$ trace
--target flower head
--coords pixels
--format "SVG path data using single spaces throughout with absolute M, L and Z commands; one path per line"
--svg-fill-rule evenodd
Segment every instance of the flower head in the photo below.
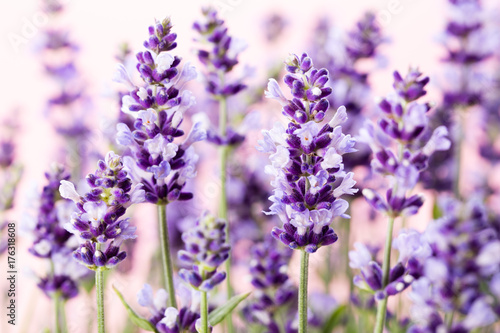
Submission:
M 293 249 L 303 249 L 313 254 L 319 247 L 331 244 L 337 240 L 337 236 L 330 226 L 335 217 L 344 215 L 348 205 L 346 201 L 339 199 L 343 194 L 355 194 L 353 174 L 344 172 L 343 155 L 354 151 L 355 140 L 349 135 L 343 134 L 341 125 L 347 118 L 345 108 L 341 107 L 329 123 L 323 124 L 325 114 L 329 107 L 328 96 L 332 90 L 325 85 L 329 79 L 327 70 L 314 68 L 311 58 L 305 53 L 300 56 L 290 55 L 284 63 L 288 73 L 284 78 L 284 82 L 290 89 L 293 97 L 289 101 L 277 85 L 276 81 L 270 80 L 266 96 L 278 100 L 282 106 L 282 112 L 290 121 L 287 128 L 277 124 L 271 131 L 263 131 L 264 139 L 260 141 L 259 151 L 270 153 L 271 164 L 265 168 L 266 173 L 274 177 L 271 183 L 275 189 L 270 199 L 273 203 L 269 213 L 278 215 L 283 223 L 283 228 L 274 228 L 272 232 L 274 237 Z

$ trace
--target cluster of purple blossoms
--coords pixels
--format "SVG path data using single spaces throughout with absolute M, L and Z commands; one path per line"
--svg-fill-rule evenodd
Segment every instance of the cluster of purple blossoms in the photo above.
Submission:
M 334 243 L 338 238 L 330 224 L 336 216 L 344 216 L 349 204 L 339 197 L 345 194 L 353 194 L 358 190 L 353 188 L 355 183 L 352 172 L 345 173 L 342 154 L 354 152 L 355 140 L 349 135 L 343 135 L 341 125 L 348 118 L 344 107 L 339 108 L 334 116 L 328 123 L 322 124 L 329 107 L 328 97 L 333 89 L 325 86 L 329 79 L 327 70 L 314 68 L 311 58 L 304 53 L 299 57 L 293 54 L 285 61 L 287 73 L 284 78 L 284 82 L 291 89 L 292 99 L 286 99 L 275 79 L 270 79 L 266 97 L 278 100 L 282 106 L 282 113 L 289 118 L 288 129 L 278 122 L 270 131 L 263 131 L 264 139 L 259 142 L 261 152 L 270 153 L 271 165 L 266 166 L 266 173 L 275 177 L 271 184 L 274 188 L 273 195 L 269 198 L 273 203 L 268 214 L 278 215 L 283 224 L 283 228 L 275 227 L 271 233 L 274 237 L 293 249 L 302 249 L 310 253 L 316 252 L 319 247 Z
M 0 193 L 0 212 L 5 212 L 13 208 L 16 189 L 22 174 L 22 166 L 16 162 L 15 154 L 16 150 L 16 146 L 11 135 L 6 135 L 4 134 L 15 130 L 17 126 L 14 124 L 10 125 L 6 124 L 2 128 L 2 134 L 0 138 L 0 184 L 1 188 Z M 0 226 L 4 223 L 0 220 Z
M 29 252 L 35 256 L 51 260 L 55 269 L 39 280 L 38 286 L 42 289 L 47 296 L 51 297 L 56 294 L 63 299 L 70 299 L 78 294 L 77 282 L 75 278 L 83 275 L 82 269 L 73 267 L 69 262 L 71 259 L 71 253 L 78 247 L 78 243 L 73 235 L 64 229 L 63 225 L 75 207 L 72 201 L 61 198 L 59 194 L 60 181 L 67 181 L 70 176 L 62 166 L 55 165 L 50 172 L 45 173 L 48 183 L 43 189 L 40 199 L 40 203 L 39 210 L 36 222 L 31 232 L 35 239 L 32 246 L 29 248 Z
M 230 246 L 226 239 L 226 233 L 227 223 L 223 220 L 204 213 L 197 221 L 196 226 L 184 232 L 182 238 L 185 244 L 185 250 L 178 251 L 178 257 L 181 263 L 182 263 L 190 268 L 184 268 L 179 271 L 179 276 L 196 290 L 208 292 L 224 280 L 226 277 L 226 272 L 216 272 L 219 266 L 229 258 Z
M 86 179 L 90 189 L 87 193 L 82 196 L 76 192 L 75 187 L 72 183 L 64 180 L 61 181 L 60 192 L 62 197 L 73 200 L 78 210 L 71 215 L 71 221 L 66 223 L 64 227 L 70 232 L 78 237 L 80 245 L 73 253 L 73 258 L 93 271 L 99 268 L 112 268 L 126 258 L 126 251 L 119 251 L 124 240 L 135 238 L 136 227 L 131 226 L 128 218 L 121 218 L 131 204 L 144 202 L 144 191 L 141 184 L 133 187 L 132 182 L 125 169 L 121 157 L 110 151 L 106 156 L 105 161 L 98 160 L 98 168 L 94 174 L 89 174 Z
M 206 7 L 202 11 L 206 22 L 195 22 L 192 27 L 201 35 L 200 42 L 210 45 L 208 50 L 202 49 L 197 51 L 198 59 L 207 67 L 208 71 L 205 78 L 207 80 L 206 84 L 206 88 L 209 93 L 216 97 L 231 96 L 236 94 L 247 87 L 239 81 L 231 82 L 224 82 L 222 78 L 238 64 L 237 56 L 239 52 L 239 46 L 231 36 L 229 36 L 223 20 L 217 17 L 217 11 L 211 7 Z
M 181 89 L 186 82 L 196 77 L 196 70 L 187 63 L 180 72 L 178 68 L 181 59 L 167 52 L 176 48 L 176 34 L 171 32 L 172 24 L 168 18 L 149 28 L 149 39 L 143 44 L 148 50 L 137 54 L 138 63 L 137 68 L 146 85 L 142 87 L 135 87 L 123 66 L 119 67 L 118 75 L 121 81 L 127 84 L 132 91 L 122 99 L 122 111 L 135 117 L 133 132 L 126 124 L 121 123 L 117 125 L 117 143 L 129 148 L 131 156 L 125 156 L 124 161 L 134 182 L 143 183 L 146 201 L 156 204 L 163 204 L 179 200 L 188 200 L 192 198 L 192 193 L 182 192 L 187 180 L 196 176 L 195 165 L 198 158 L 191 143 L 205 139 L 206 134 L 199 124 L 195 124 L 183 143 L 173 142 L 177 138 L 183 136 L 184 132 L 180 127 L 183 121 L 183 112 L 195 103 L 191 92 Z
M 328 99 L 334 108 L 344 106 L 350 111 L 350 118 L 344 125 L 344 129 L 354 130 L 363 109 L 367 103 L 367 99 L 370 89 L 368 81 L 368 73 L 361 72 L 357 67 L 359 60 L 375 58 L 377 48 L 385 41 L 380 28 L 377 24 L 375 15 L 368 11 L 356 24 L 354 28 L 341 37 L 337 31 L 329 25 L 329 20 L 325 18 L 318 25 L 315 32 L 314 58 L 317 64 L 328 69 L 332 78 L 330 84 L 334 91 Z
M 383 271 L 381 265 L 376 259 L 377 252 L 361 243 L 354 243 L 355 250 L 349 252 L 349 266 L 353 269 L 357 269 L 361 272 L 354 277 L 354 284 L 361 289 L 365 290 L 374 295 L 376 300 L 381 300 L 387 297 L 400 293 L 410 286 L 412 282 L 421 277 L 423 273 L 424 262 L 431 253 L 431 249 L 421 234 L 414 230 L 402 230 L 398 236 L 393 241 L 393 248 L 397 249 L 399 253 L 399 257 L 397 263 L 390 270 L 388 284 L 384 286 L 383 281 Z
M 444 61 L 450 65 L 454 70 L 448 74 L 454 76 L 449 82 L 456 85 L 450 87 L 444 94 L 443 107 L 448 110 L 458 107 L 465 107 L 480 104 L 483 100 L 484 88 L 482 83 L 486 78 L 478 72 L 477 67 L 493 54 L 493 47 L 491 39 L 484 26 L 484 14 L 480 0 L 448 0 L 450 7 L 450 18 L 447 23 L 444 44 L 446 48 L 447 55 Z
M 454 188 L 455 192 L 459 191 L 459 186 L 453 176 L 458 177 L 461 145 L 464 138 L 462 119 L 464 111 L 468 108 L 478 106 L 485 107 L 490 99 L 488 95 L 495 80 L 483 67 L 486 61 L 498 47 L 498 41 L 488 24 L 485 11 L 480 0 L 448 0 L 449 5 L 448 18 L 442 40 L 443 45 L 446 50 L 446 57 L 442 60 L 446 63 L 445 82 L 443 89 L 443 100 L 432 117 L 433 127 L 444 125 L 452 131 L 453 148 L 446 152 L 439 152 L 431 161 L 431 167 L 434 172 L 425 172 L 423 181 L 427 187 L 439 190 L 450 190 Z M 497 155 L 488 143 L 481 147 L 481 153 L 487 158 Z M 495 118 L 498 118 L 496 107 L 492 112 L 488 111 L 484 112 L 485 120 L 495 124 Z
M 477 330 L 498 321 L 500 314 L 500 235 L 499 221 L 490 220 L 482 202 L 475 197 L 464 204 L 452 198 L 444 198 L 441 203 L 443 217 L 432 222 L 422 235 L 430 248 L 430 252 L 423 265 L 423 274 L 417 281 L 413 282 L 410 297 L 414 303 L 411 314 L 414 324 L 410 329 L 410 333 L 440 332 L 465 333 Z M 444 313 L 447 319 L 443 318 Z
M 204 22 L 195 22 L 192 27 L 200 36 L 197 41 L 205 47 L 196 51 L 200 62 L 205 66 L 206 70 L 204 74 L 205 88 L 212 98 L 220 101 L 229 97 L 237 94 L 246 88 L 245 84 L 241 82 L 241 79 L 229 80 L 228 75 L 238 63 L 237 55 L 244 49 L 243 43 L 230 36 L 223 20 L 219 18 L 216 9 L 211 7 L 207 7 L 202 10 L 204 17 Z M 219 145 L 229 145 L 234 146 L 243 142 L 245 137 L 229 126 L 219 133 L 213 128 L 208 125 L 207 132 L 207 141 Z M 220 119 L 219 122 L 226 121 Z
M 179 310 L 173 307 L 167 307 L 168 295 L 164 289 L 159 289 L 154 295 L 151 285 L 145 284 L 143 288 L 138 294 L 138 301 L 141 306 L 148 308 L 151 314 L 149 320 L 159 333 L 196 333 L 196 323 L 200 316 L 199 312 L 200 306 L 200 299 L 199 292 L 194 290 L 188 291 L 178 287 L 178 291 L 183 293 L 181 298 L 186 305 Z
M 280 329 L 275 317 L 280 309 L 287 309 L 296 298 L 297 289 L 289 279 L 287 272 L 288 265 L 293 252 L 290 249 L 279 246 L 274 239 L 270 237 L 266 237 L 266 239 L 254 245 L 251 250 L 250 272 L 252 278 L 251 283 L 257 289 L 254 293 L 253 300 L 243 309 L 243 313 L 248 322 L 265 326 L 270 333 L 279 333 Z
M 373 153 L 371 164 L 372 170 L 376 173 L 390 177 L 393 185 L 387 190 L 385 199 L 376 191 L 369 189 L 364 189 L 363 194 L 372 207 L 392 217 L 415 215 L 423 203 L 423 198 L 419 193 L 407 197 L 407 192 L 414 188 L 419 178 L 419 173 L 427 168 L 430 156 L 436 151 L 441 151 L 449 149 L 451 143 L 447 137 L 448 132 L 445 126 L 436 127 L 429 139 L 422 134 L 429 132 L 429 119 L 427 113 L 430 108 L 429 104 L 423 104 L 416 101 L 421 97 L 426 94 L 425 87 L 430 80 L 426 77 L 421 78 L 421 73 L 415 69 L 411 69 L 404 79 L 396 70 L 394 74 L 394 92 L 386 98 L 382 99 L 378 104 L 380 111 L 380 118 L 376 125 L 367 121 L 360 132 L 360 139 L 369 145 Z
M 86 85 L 83 81 L 82 76 L 76 64 L 79 48 L 71 38 L 69 31 L 56 27 L 49 27 L 42 32 L 41 38 L 38 38 L 38 48 L 46 75 L 54 81 L 59 88 L 47 102 L 47 110 L 57 132 L 62 135 L 68 144 L 67 150 L 74 160 L 81 161 L 74 165 L 75 176 L 80 177 L 78 165 L 88 153 L 85 143 L 90 131 L 87 119 L 89 112 L 90 99 L 85 89 Z M 44 0 L 42 4 L 45 11 L 53 16 L 54 20 L 61 15 L 64 8 L 63 4 L 48 0 Z

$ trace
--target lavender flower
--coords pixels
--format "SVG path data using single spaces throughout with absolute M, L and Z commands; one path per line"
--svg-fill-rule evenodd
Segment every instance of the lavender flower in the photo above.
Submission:
M 267 237 L 265 240 L 254 245 L 251 250 L 250 272 L 252 277 L 252 284 L 257 290 L 254 294 L 254 299 L 243 309 L 243 313 L 247 321 L 265 326 L 269 332 L 281 332 L 275 317 L 277 313 L 281 309 L 287 309 L 296 297 L 297 289 L 290 281 L 287 272 L 288 266 L 292 253 L 289 249 L 280 247 L 273 238 Z
M 427 113 L 430 108 L 429 104 L 421 104 L 416 101 L 421 97 L 426 94 L 425 87 L 429 80 L 427 77 L 422 78 L 420 72 L 412 68 L 404 79 L 398 72 L 394 72 L 394 93 L 377 103 L 381 111 L 381 117 L 377 125 L 368 121 L 360 132 L 361 140 L 369 145 L 373 153 L 373 158 L 371 165 L 373 171 L 384 176 L 390 176 L 392 186 L 386 193 L 386 199 L 376 192 L 370 189 L 364 189 L 363 194 L 373 208 L 393 217 L 416 214 L 423 203 L 423 197 L 419 194 L 409 196 L 405 194 L 415 187 L 419 177 L 419 173 L 426 169 L 431 155 L 435 152 L 449 149 L 450 145 L 447 129 L 443 126 L 436 128 L 426 142 L 422 142 L 422 134 L 428 130 L 428 121 Z M 398 146 L 397 151 L 392 150 L 394 145 Z
M 173 307 L 167 307 L 167 303 L 168 297 L 167 292 L 163 289 L 159 289 L 153 296 L 153 288 L 146 283 L 143 288 L 138 294 L 138 301 L 141 306 L 147 307 L 151 314 L 150 321 L 159 333 L 170 333 L 191 332 L 196 333 L 196 321 L 200 318 L 199 309 L 200 297 L 199 292 L 192 290 L 188 292 L 184 290 L 181 298 L 185 305 L 179 310 Z
M 14 200 L 17 186 L 21 178 L 22 172 L 22 168 L 19 164 L 15 162 L 15 145 L 11 137 L 4 137 L 0 137 L 0 203 L 0 255 L 8 249 L 8 233 L 7 231 L 9 223 L 14 223 L 5 217 L 6 213 L 14 207 Z M 3 129 L 3 133 L 7 132 L 7 128 Z
M 126 251 L 119 251 L 124 240 L 135 238 L 135 227 L 131 226 L 128 218 L 120 219 L 131 204 L 142 202 L 144 198 L 144 192 L 141 185 L 133 187 L 131 180 L 124 168 L 121 157 L 110 151 L 106 156 L 105 161 L 100 160 L 96 172 L 87 176 L 87 182 L 91 189 L 82 196 L 77 193 L 73 184 L 65 180 L 61 180 L 60 192 L 62 197 L 73 200 L 76 204 L 77 210 L 72 214 L 71 221 L 64 224 L 67 230 L 78 237 L 80 245 L 73 253 L 75 259 L 92 270 L 99 268 L 112 268 L 126 258 Z
M 344 33 L 331 26 L 328 18 L 322 18 L 316 28 L 314 34 L 313 56 L 316 64 L 329 70 L 332 79 L 329 83 L 333 90 L 329 98 L 330 103 L 335 109 L 344 105 L 349 112 L 349 118 L 343 125 L 344 131 L 350 133 L 357 132 L 364 120 L 363 109 L 369 104 L 370 86 L 368 81 L 370 73 L 359 70 L 359 61 L 363 59 L 374 59 L 377 55 L 377 49 L 385 40 L 381 30 L 376 21 L 376 16 L 370 12 L 366 12 L 350 31 Z M 370 154 L 368 147 L 363 144 L 357 146 L 358 152 L 345 162 L 346 169 L 351 169 L 358 165 L 368 165 Z
M 90 97 L 85 90 L 86 85 L 76 64 L 79 49 L 69 32 L 56 26 L 48 27 L 41 32 L 41 36 L 37 39 L 39 43 L 38 50 L 46 75 L 59 87 L 47 101 L 47 111 L 55 129 L 64 139 L 67 144 L 65 153 L 70 155 L 71 159 L 75 163 L 71 166 L 74 177 L 81 177 L 80 170 L 89 154 L 89 149 L 86 145 L 87 139 L 91 132 L 88 121 Z M 64 8 L 63 4 L 49 0 L 43 0 L 42 8 L 56 17 L 61 15 Z
M 500 261 L 497 254 L 500 249 L 500 239 L 498 231 L 498 226 L 488 219 L 487 211 L 478 198 L 474 198 L 463 204 L 455 199 L 443 198 L 441 205 L 443 217 L 430 223 L 423 235 L 431 250 L 424 263 L 421 277 L 412 284 L 412 292 L 410 296 L 414 304 L 411 314 L 414 324 L 409 331 L 413 333 L 434 331 L 438 331 L 448 327 L 450 332 L 469 332 L 489 325 L 497 321 L 500 315 L 500 300 L 495 289 L 495 280 L 500 268 Z M 442 313 L 448 316 L 454 313 L 453 322 L 445 323 Z
M 205 22 L 194 22 L 193 27 L 201 36 L 199 41 L 205 43 L 209 46 L 208 49 L 201 49 L 197 51 L 199 61 L 206 66 L 208 71 L 206 75 L 206 90 L 216 98 L 232 96 L 247 87 L 242 83 L 238 81 L 228 83 L 223 81 L 226 74 L 232 70 L 234 66 L 238 64 L 237 55 L 241 51 L 240 46 L 232 37 L 228 35 L 227 29 L 224 25 L 224 21 L 218 18 L 216 10 L 210 6 L 202 10 Z
M 360 273 L 354 277 L 354 284 L 361 289 L 365 290 L 375 295 L 376 300 L 380 300 L 389 296 L 393 296 L 400 293 L 410 286 L 412 282 L 419 278 L 423 275 L 424 261 L 429 257 L 431 250 L 425 239 L 418 231 L 411 230 L 402 230 L 398 236 L 393 241 L 392 247 L 398 250 L 399 254 L 399 258 L 397 262 L 390 270 L 388 283 L 384 286 L 382 278 L 382 268 L 380 263 L 375 260 L 377 252 L 369 249 L 366 245 L 359 243 L 354 244 L 355 250 L 349 252 L 349 266 L 353 269 L 359 269 Z
M 137 54 L 138 63 L 136 67 L 147 86 L 141 87 L 135 87 L 123 66 L 119 66 L 118 79 L 132 87 L 130 94 L 123 97 L 122 111 L 131 115 L 136 119 L 134 124 L 135 130 L 131 131 L 127 125 L 121 123 L 117 125 L 117 142 L 124 146 L 129 147 L 131 156 L 125 156 L 124 162 L 131 174 L 132 179 L 137 183 L 143 183 L 146 201 L 157 204 L 163 204 L 177 200 L 187 200 L 192 198 L 192 193 L 182 191 L 187 181 L 196 175 L 195 164 L 198 158 L 191 145 L 197 141 L 204 140 L 206 135 L 200 125 L 195 124 L 190 132 L 182 143 L 173 141 L 185 134 L 180 128 L 183 119 L 182 112 L 194 104 L 194 99 L 189 91 L 181 91 L 184 84 L 196 76 L 195 68 L 187 64 L 180 72 L 178 68 L 181 59 L 167 52 L 176 48 L 176 34 L 171 32 L 172 24 L 168 18 L 149 28 L 149 39 L 143 44 L 148 50 Z
M 456 195 L 460 196 L 460 172 L 462 144 L 465 137 L 463 118 L 464 112 L 471 107 L 487 107 L 488 101 L 488 95 L 495 80 L 484 67 L 488 59 L 498 47 L 498 39 L 488 25 L 486 17 L 486 12 L 480 0 L 448 0 L 448 18 L 442 38 L 442 43 L 447 56 L 443 59 L 446 66 L 445 79 L 446 83 L 443 87 L 443 100 L 432 117 L 433 127 L 444 125 L 452 131 L 453 150 L 439 153 L 431 160 L 433 172 L 424 173 L 426 187 L 441 190 L 453 190 Z M 493 125 L 496 112 L 496 107 L 494 111 L 488 110 L 481 111 Z M 482 149 L 486 157 L 492 153 L 491 149 Z
M 51 171 L 45 173 L 48 183 L 43 189 L 40 199 L 40 205 L 37 222 L 34 228 L 35 240 L 29 250 L 33 255 L 43 258 L 50 258 L 52 254 L 59 252 L 66 247 L 66 243 L 71 243 L 70 240 L 72 234 L 65 230 L 61 224 L 59 219 L 65 216 L 65 212 L 74 208 L 70 201 L 60 197 L 58 189 L 62 180 L 66 181 L 71 177 L 61 165 L 54 165 Z
M 190 268 L 186 269 L 180 269 L 179 276 L 196 290 L 207 292 L 211 290 L 225 279 L 227 273 L 223 272 L 217 272 L 218 267 L 229 257 L 230 245 L 227 243 L 225 230 L 228 224 L 223 220 L 204 213 L 199 219 L 195 227 L 183 233 L 182 238 L 186 246 L 186 250 L 182 250 L 178 252 L 178 259 Z
M 219 119 L 219 131 L 207 123 L 207 141 L 220 146 L 236 146 L 243 142 L 245 137 L 229 126 L 227 126 L 227 120 L 226 99 L 237 94 L 246 88 L 246 86 L 241 79 L 233 80 L 229 79 L 229 74 L 238 63 L 237 55 L 244 49 L 244 43 L 230 36 L 223 20 L 219 18 L 216 10 L 211 7 L 207 7 L 202 10 L 204 17 L 204 21 L 194 22 L 193 27 L 200 36 L 198 40 L 202 46 L 197 52 L 198 58 L 205 67 L 204 79 L 205 89 L 213 99 L 219 101 L 220 110 Z
M 332 90 L 325 85 L 329 79 L 327 70 L 314 68 L 311 58 L 304 53 L 301 57 L 292 54 L 285 62 L 288 73 L 283 79 L 290 89 L 293 97 L 290 101 L 286 98 L 275 80 L 270 80 L 266 97 L 278 100 L 282 106 L 282 113 L 290 119 L 287 129 L 278 122 L 271 131 L 263 131 L 264 139 L 259 142 L 259 150 L 271 154 L 270 159 L 272 164 L 266 167 L 266 173 L 275 177 L 272 183 L 274 190 L 270 199 L 273 203 L 268 214 L 278 215 L 283 223 L 283 228 L 274 228 L 272 232 L 274 237 L 293 249 L 303 249 L 309 253 L 313 253 L 320 247 L 334 243 L 338 237 L 330 226 L 334 217 L 343 216 L 349 204 L 339 197 L 345 194 L 352 194 L 358 191 L 354 187 L 353 173 L 344 171 L 342 154 L 354 152 L 355 139 L 343 134 L 341 125 L 348 118 L 344 107 L 338 109 L 336 114 L 328 123 L 321 125 L 329 106 L 327 98 Z
M 68 180 L 70 176 L 62 166 L 58 165 L 54 165 L 50 171 L 45 173 L 48 183 L 43 189 L 41 194 L 38 215 L 35 224 L 30 231 L 34 239 L 33 243 L 29 249 L 30 253 L 37 257 L 50 260 L 52 269 L 39 279 L 38 287 L 50 298 L 59 298 L 66 300 L 75 297 L 78 293 L 78 281 L 86 274 L 87 270 L 80 266 L 76 267 L 71 262 L 72 257 L 71 254 L 79 245 L 74 236 L 62 227 L 75 207 L 72 201 L 61 198 L 58 191 L 60 182 Z

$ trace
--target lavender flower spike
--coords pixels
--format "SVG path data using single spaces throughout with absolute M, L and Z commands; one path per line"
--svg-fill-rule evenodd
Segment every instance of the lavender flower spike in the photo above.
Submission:
M 124 168 L 122 158 L 110 151 L 106 156 L 105 161 L 99 160 L 97 172 L 87 175 L 87 182 L 91 190 L 82 196 L 77 193 L 73 184 L 65 180 L 61 180 L 60 192 L 62 197 L 73 200 L 76 204 L 78 210 L 72 214 L 71 221 L 66 223 L 64 227 L 70 232 L 78 237 L 81 245 L 72 253 L 75 259 L 92 270 L 99 268 L 112 268 L 125 259 L 127 254 L 119 249 L 124 240 L 135 238 L 135 227 L 131 226 L 128 218 L 120 219 L 131 204 L 144 201 L 144 192 L 141 185 L 133 187 L 131 180 Z
M 186 250 L 182 250 L 177 253 L 180 261 L 189 266 L 189 269 L 182 269 L 178 272 L 181 278 L 195 289 L 206 292 L 211 290 L 225 279 L 227 273 L 223 272 L 217 272 L 218 267 L 229 257 L 230 245 L 227 243 L 225 230 L 227 223 L 223 220 L 204 213 L 199 219 L 195 227 L 183 233 L 182 238 L 186 245 Z
M 429 131 L 429 121 L 427 113 L 430 108 L 429 104 L 419 103 L 418 99 L 426 94 L 425 87 L 430 80 L 426 77 L 422 78 L 420 72 L 416 69 L 411 69 L 404 79 L 398 72 L 394 72 L 394 92 L 379 102 L 380 118 L 377 124 L 367 122 L 360 132 L 360 140 L 368 144 L 373 152 L 373 158 L 371 162 L 372 171 L 391 178 L 392 187 L 386 192 L 385 199 L 379 194 L 370 189 L 363 190 L 363 194 L 372 207 L 394 217 L 402 215 L 415 215 L 423 203 L 423 197 L 418 194 L 407 197 L 406 193 L 414 188 L 419 178 L 419 174 L 427 168 L 430 157 L 435 152 L 449 149 L 451 145 L 446 127 L 442 126 L 435 129 L 432 135 L 426 135 Z
M 206 139 L 206 133 L 199 125 L 194 124 L 190 132 L 182 142 L 176 141 L 185 134 L 180 128 L 183 121 L 183 112 L 196 103 L 190 91 L 182 90 L 185 83 L 196 77 L 196 69 L 187 63 L 181 71 L 178 67 L 181 61 L 179 57 L 171 55 L 170 51 L 176 47 L 176 34 L 172 32 L 172 24 L 169 17 L 149 28 L 149 39 L 143 43 L 147 50 L 137 53 L 137 68 L 145 84 L 138 87 L 134 86 L 123 66 L 120 67 L 118 77 L 126 84 L 132 88 L 129 94 L 122 98 L 122 112 L 132 115 L 135 119 L 133 131 L 124 123 L 117 124 L 117 143 L 129 149 L 129 156 L 124 157 L 124 162 L 134 183 L 143 183 L 146 201 L 156 204 L 164 204 L 178 200 L 188 200 L 192 198 L 192 193 L 183 191 L 186 182 L 196 175 L 195 166 L 198 158 L 191 144 Z
M 334 243 L 338 237 L 330 226 L 333 219 L 338 216 L 344 216 L 348 206 L 348 202 L 340 198 L 343 194 L 355 194 L 353 172 L 345 172 L 342 155 L 356 151 L 354 147 L 355 141 L 350 135 L 343 134 L 341 125 L 347 118 L 345 107 L 340 107 L 334 117 L 327 123 L 322 124 L 329 106 L 327 98 L 332 92 L 331 88 L 325 86 L 329 79 L 327 69 L 314 69 L 312 59 L 304 53 L 299 57 L 292 54 L 285 62 L 287 73 L 284 78 L 284 82 L 291 89 L 292 99 L 287 99 L 275 80 L 270 80 L 266 97 L 278 100 L 282 106 L 282 113 L 290 119 L 287 128 L 277 123 L 273 129 L 263 132 L 264 139 L 259 142 L 258 150 L 270 154 L 271 165 L 266 166 L 265 172 L 275 178 L 271 183 L 274 188 L 273 195 L 269 198 L 273 203 L 268 214 L 278 215 L 283 223 L 283 228 L 274 228 L 271 235 L 293 249 L 302 249 L 309 253 L 315 253 L 319 247 Z
M 58 190 L 60 181 L 69 179 L 69 175 L 61 165 L 54 165 L 50 171 L 45 174 L 48 184 L 44 186 L 40 198 L 40 205 L 36 222 L 31 232 L 34 238 L 33 245 L 29 248 L 29 252 L 35 256 L 49 260 L 53 269 L 39 280 L 38 287 L 49 297 L 59 297 L 65 300 L 74 297 L 78 294 L 77 280 L 88 272 L 84 267 L 75 263 L 72 266 L 70 262 L 72 259 L 71 254 L 77 247 L 76 237 L 63 228 L 63 223 L 68 222 L 64 219 L 67 218 L 75 208 L 75 205 L 69 200 L 61 198 Z
M 278 332 L 280 331 L 276 316 L 279 311 L 286 308 L 291 305 L 296 296 L 297 290 L 286 273 L 291 256 L 293 252 L 288 248 L 279 245 L 275 239 L 268 235 L 265 240 L 254 245 L 251 250 L 250 272 L 252 278 L 251 283 L 257 290 L 254 299 L 243 309 L 243 313 L 247 321 L 265 326 L 269 332 Z

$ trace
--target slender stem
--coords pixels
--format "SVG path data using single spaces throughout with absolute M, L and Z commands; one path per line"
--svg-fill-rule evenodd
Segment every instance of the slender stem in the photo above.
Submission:
M 65 307 L 66 305 L 66 301 L 62 299 L 60 313 L 62 331 L 63 333 L 67 333 L 68 331 L 67 324 Z
M 62 333 L 60 324 L 61 323 L 60 314 L 60 305 L 61 301 L 60 294 L 58 291 L 54 296 L 53 298 L 54 302 L 54 306 L 55 324 L 55 332 L 57 333 Z
M 201 319 L 201 333 L 207 333 L 209 332 L 208 323 L 208 307 L 207 296 L 207 292 L 203 291 L 202 290 L 201 295 L 200 311 Z
M 390 266 L 390 262 L 392 242 L 392 238 L 394 222 L 394 217 L 389 217 L 388 222 L 387 230 L 386 239 L 384 250 L 384 257 L 382 269 L 383 273 L 382 280 L 382 284 L 383 288 L 388 285 L 389 278 Z M 376 323 L 374 333 L 382 333 L 384 325 L 386 315 L 387 301 L 387 296 L 381 301 L 379 303 L 377 309 Z
M 228 218 L 227 187 L 227 163 L 229 152 L 229 145 L 222 145 L 220 153 L 220 169 L 221 189 L 221 193 L 219 207 L 219 217 L 227 221 L 226 234 L 226 240 L 230 245 L 230 226 Z M 225 96 L 219 97 L 219 128 L 222 138 L 226 137 L 227 133 L 228 112 L 227 107 L 227 100 Z M 228 300 L 232 297 L 233 291 L 231 280 L 231 256 L 229 256 L 225 263 L 226 275 L 227 298 Z M 234 328 L 232 320 L 232 316 L 230 313 L 226 318 L 228 333 L 234 333 Z M 223 75 L 221 75 L 221 83 L 223 80 Z
M 460 193 L 460 184 L 461 162 L 463 139 L 464 134 L 463 131 L 462 116 L 460 108 L 457 112 L 457 119 L 456 124 L 457 128 L 455 141 L 454 144 L 454 148 L 455 170 L 455 176 L 453 184 L 453 191 L 456 198 L 461 198 Z
M 97 297 L 97 311 L 98 329 L 98 333 L 105 333 L 104 306 L 104 271 L 100 266 L 95 272 L 95 281 Z
M 170 243 L 168 230 L 166 208 L 166 204 L 158 204 L 158 219 L 160 234 L 160 238 L 162 257 L 164 280 L 166 284 L 166 288 L 169 296 L 169 306 L 177 308 L 173 278 L 173 268 L 172 259 L 170 253 Z
M 307 291 L 308 287 L 308 273 L 309 253 L 305 252 L 306 251 L 301 251 L 301 260 L 300 273 L 299 292 L 298 307 L 299 315 L 299 328 L 298 333 L 307 333 L 307 307 L 308 295 Z
M 453 325 L 454 311 L 450 313 L 448 313 L 445 315 L 445 319 L 446 325 L 449 331 L 450 331 Z

